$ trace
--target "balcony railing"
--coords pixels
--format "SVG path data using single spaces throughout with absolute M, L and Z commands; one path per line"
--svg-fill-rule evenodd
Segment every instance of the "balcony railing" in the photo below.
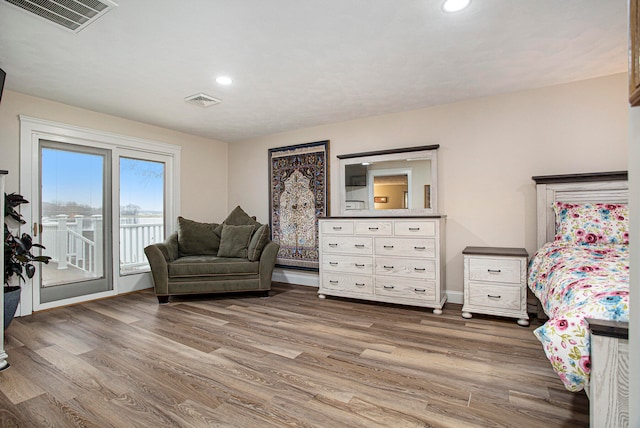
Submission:
M 58 269 L 66 269 L 71 266 L 94 275 L 101 275 L 103 263 L 103 245 L 96 243 L 96 238 L 103 235 L 103 223 L 101 214 L 89 217 L 75 216 L 71 219 L 65 214 L 51 218 L 43 217 L 42 243 L 46 248 L 44 254 L 51 256 Z M 144 252 L 144 247 L 150 244 L 164 241 L 164 226 L 160 217 L 150 218 L 123 219 L 128 224 L 120 224 L 119 239 L 120 272 L 124 274 L 148 270 L 148 265 Z

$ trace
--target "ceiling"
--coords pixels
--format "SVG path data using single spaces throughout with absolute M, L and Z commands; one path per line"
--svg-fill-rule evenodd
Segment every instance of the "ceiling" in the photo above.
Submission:
M 474 0 L 466 11 L 444 15 L 440 0 L 116 0 L 118 6 L 77 34 L 0 1 L 0 65 L 7 73 L 6 89 L 145 123 L 228 142 L 232 142 L 285 131 L 455 102 L 461 100 L 552 85 L 623 72 L 627 69 L 627 0 Z M 184 102 L 184 98 L 201 92 L 223 100 L 220 104 L 205 108 Z M 224 87 L 214 82 L 217 75 L 233 77 L 234 84 Z

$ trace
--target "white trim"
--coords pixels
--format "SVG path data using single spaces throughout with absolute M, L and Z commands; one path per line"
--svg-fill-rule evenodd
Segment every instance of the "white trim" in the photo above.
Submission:
M 131 154 L 131 150 L 149 155 L 161 155 L 173 159 L 167 166 L 166 175 L 166 195 L 171 195 L 172 205 L 166 204 L 166 219 L 176 218 L 180 205 L 180 146 L 72 125 L 19 115 L 20 125 L 20 193 L 30 201 L 39 196 L 37 171 L 39 167 L 38 146 L 40 140 L 45 139 L 58 142 L 76 144 L 80 142 L 87 145 L 112 150 L 112 160 L 116 163 L 123 152 Z M 124 287 L 119 287 L 119 270 L 114 266 L 113 291 L 94 294 L 89 297 L 68 299 L 42 305 L 36 302 L 37 297 L 33 287 L 34 280 L 39 282 L 39 269 L 33 280 L 25 282 L 22 287 L 21 302 L 17 315 L 22 316 L 31 314 L 33 311 L 95 299 L 151 287 L 150 273 L 145 273 L 135 280 L 129 279 Z M 26 227 L 31 234 L 30 227 L 33 223 L 32 209 L 22 213 L 26 221 Z M 175 222 L 167 220 L 166 229 L 167 236 L 175 230 Z M 118 237 L 114 237 L 114 260 L 118 259 Z M 119 214 L 113 217 L 114 221 L 119 218 Z M 114 205 L 112 210 L 116 211 L 118 207 Z M 165 200 L 170 201 L 168 196 Z M 116 186 L 114 192 L 118 191 Z
M 446 291 L 447 298 L 447 302 L 452 303 L 459 304 L 463 304 L 464 302 L 464 294 L 463 292 L 453 291 Z
M 91 295 L 75 297 L 42 304 L 34 305 L 35 310 L 39 311 L 58 307 L 62 306 L 66 306 L 78 303 L 86 302 L 114 296 L 118 294 L 115 290 L 112 290 L 104 292 L 91 294 Z M 29 314 L 21 314 L 21 316 L 27 315 Z
M 319 274 L 316 272 L 310 272 L 280 268 L 274 268 L 272 279 L 273 281 L 306 286 L 319 287 Z

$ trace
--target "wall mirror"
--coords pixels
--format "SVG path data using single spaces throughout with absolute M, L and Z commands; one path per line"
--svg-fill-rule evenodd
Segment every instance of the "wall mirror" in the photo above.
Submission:
M 437 150 L 440 145 L 433 145 L 384 151 L 349 154 L 336 156 L 340 159 L 340 191 L 341 215 L 354 216 L 420 215 L 437 213 Z

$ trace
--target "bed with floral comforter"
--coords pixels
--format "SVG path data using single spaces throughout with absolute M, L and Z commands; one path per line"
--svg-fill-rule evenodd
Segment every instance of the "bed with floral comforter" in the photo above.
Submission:
M 590 318 L 628 322 L 629 312 L 629 268 L 627 216 L 626 205 L 599 204 L 577 205 L 557 203 L 556 210 L 557 235 L 554 242 L 549 242 L 537 251 L 529 266 L 528 285 L 542 304 L 549 320 L 534 331 L 555 371 L 569 390 L 578 391 L 588 385 L 590 369 L 590 335 L 585 318 Z M 612 223 L 621 223 L 612 230 L 604 230 L 603 226 L 610 227 Z

